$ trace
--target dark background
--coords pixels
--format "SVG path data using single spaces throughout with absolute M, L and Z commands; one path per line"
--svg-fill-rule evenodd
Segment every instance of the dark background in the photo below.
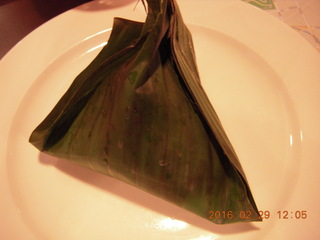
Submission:
M 54 17 L 68 10 L 92 0 L 0 0 L 0 59 L 17 43 L 24 37 L 39 26 Z

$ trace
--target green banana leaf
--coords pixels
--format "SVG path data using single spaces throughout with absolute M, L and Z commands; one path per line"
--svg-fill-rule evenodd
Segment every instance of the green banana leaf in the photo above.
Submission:
M 118 179 L 164 199 L 213 222 L 220 224 L 237 222 L 260 221 L 259 214 L 242 168 L 234 150 L 230 143 L 216 114 L 201 85 L 197 69 L 191 35 L 184 23 L 176 2 L 172 0 L 147 0 L 148 9 L 146 21 L 142 23 L 115 17 L 112 33 L 107 44 L 89 66 L 78 75 L 70 87 L 50 113 L 31 134 L 29 141 L 41 151 L 57 157 L 70 160 L 85 167 Z M 211 211 L 229 212 L 228 217 L 210 219 Z M 249 213 L 251 217 L 244 217 L 241 212 Z

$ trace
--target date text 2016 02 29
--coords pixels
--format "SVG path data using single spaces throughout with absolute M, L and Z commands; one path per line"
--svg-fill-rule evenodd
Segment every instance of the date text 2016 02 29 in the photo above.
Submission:
M 307 219 L 308 215 L 308 214 L 307 210 L 298 210 L 292 211 L 284 210 L 272 212 L 268 210 L 264 210 L 266 211 L 259 211 L 259 218 L 262 219 L 270 219 L 271 217 L 275 217 L 278 219 L 288 220 L 289 219 L 301 219 L 299 220 Z M 210 210 L 208 216 L 209 220 L 218 219 L 233 219 L 234 217 L 238 217 L 242 219 L 251 219 L 252 213 L 251 211 L 240 211 L 237 215 L 232 211 L 216 211 Z

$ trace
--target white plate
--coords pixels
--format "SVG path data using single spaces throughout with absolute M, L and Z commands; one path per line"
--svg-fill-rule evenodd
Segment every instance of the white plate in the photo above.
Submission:
M 34 31 L 13 48 L 0 62 L 0 102 L 1 106 L 0 185 L 1 196 L 0 209 L 0 239 L 30 240 L 135 239 L 162 240 L 166 239 L 201 240 L 226 239 L 316 239 L 320 237 L 318 222 L 320 215 L 320 190 L 316 185 L 320 182 L 319 171 L 320 142 L 317 138 L 320 134 L 320 98 L 320 56 L 308 43 L 287 26 L 260 10 L 238 0 L 180 0 L 179 4 L 184 17 L 193 34 L 202 81 L 240 158 L 259 209 L 271 215 L 261 223 L 216 225 L 178 208 L 157 198 L 110 178 L 40 153 L 27 142 L 30 133 L 52 108 L 77 74 L 91 61 L 108 39 L 114 16 L 144 20 L 145 14 L 141 4 L 133 11 L 136 1 L 123 1 L 115 7 L 109 1 L 97 1 L 86 4 L 60 15 Z

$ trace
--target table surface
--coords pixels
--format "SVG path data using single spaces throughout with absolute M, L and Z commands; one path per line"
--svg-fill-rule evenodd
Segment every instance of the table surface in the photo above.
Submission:
M 0 59 L 17 43 L 24 37 L 42 24 L 46 22 L 56 16 L 66 11 L 84 3 L 91 1 L 92 0 L 0 0 Z
M 68 10 L 92 0 L 0 0 L 0 59 L 17 43 L 24 37 L 42 24 L 54 17 Z M 283 21 L 294 29 L 300 34 L 313 46 L 320 52 L 320 0 L 241 0 L 260 8 Z

